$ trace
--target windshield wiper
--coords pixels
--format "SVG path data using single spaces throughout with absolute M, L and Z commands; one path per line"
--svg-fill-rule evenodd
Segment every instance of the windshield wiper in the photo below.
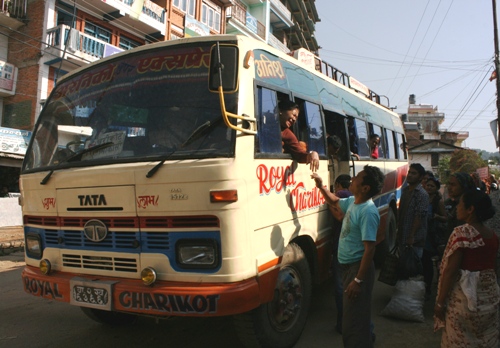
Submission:
M 176 147 L 173 151 L 163 157 L 160 162 L 156 165 L 146 174 L 146 178 L 151 178 L 158 170 L 164 163 L 167 159 L 169 159 L 171 155 L 177 151 L 177 149 Z
M 83 150 L 79 152 L 74 154 L 58 163 L 55 167 L 56 168 L 51 169 L 49 172 L 39 184 L 44 185 L 48 182 L 54 171 L 56 169 L 62 164 L 71 162 L 79 158 L 81 159 L 81 157 L 85 154 L 96 150 L 105 148 L 114 145 L 114 143 L 112 142 L 107 142 L 100 144 Z
M 202 124 L 193 131 L 190 135 L 180 146 L 180 148 L 183 148 L 190 144 L 194 141 L 198 139 L 202 136 L 207 134 L 209 130 L 213 129 L 213 127 L 217 125 L 222 121 L 222 116 L 213 121 L 208 121 Z M 171 155 L 177 151 L 176 149 L 170 153 L 164 157 L 163 157 L 161 161 L 147 173 L 146 177 L 151 178 Z
M 211 130 L 216 126 L 220 124 L 223 120 L 222 117 L 220 117 L 212 121 L 208 121 L 196 128 L 184 142 L 181 146 L 181 148 L 182 148 L 190 144 L 194 141 L 198 139 L 202 136 L 207 134 L 209 130 Z

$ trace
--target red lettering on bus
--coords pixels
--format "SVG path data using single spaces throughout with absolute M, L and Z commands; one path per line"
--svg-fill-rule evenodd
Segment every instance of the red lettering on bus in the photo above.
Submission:
M 320 206 L 324 204 L 325 200 L 318 189 L 314 186 L 312 190 L 307 190 L 303 182 L 300 182 L 290 193 L 290 206 L 293 211 L 302 211 Z
M 290 166 L 270 167 L 269 169 L 266 165 L 262 164 L 257 167 L 256 175 L 259 180 L 259 194 L 267 194 L 273 190 L 277 193 L 281 192 L 286 186 L 293 186 L 296 184 L 293 172 L 291 171 Z

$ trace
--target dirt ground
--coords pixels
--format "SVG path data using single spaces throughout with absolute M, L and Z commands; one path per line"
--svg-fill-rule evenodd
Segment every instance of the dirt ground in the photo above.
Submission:
M 23 230 L 22 226 L 11 226 L 7 227 L 0 227 L 0 243 L 19 241 L 23 241 L 24 239 Z

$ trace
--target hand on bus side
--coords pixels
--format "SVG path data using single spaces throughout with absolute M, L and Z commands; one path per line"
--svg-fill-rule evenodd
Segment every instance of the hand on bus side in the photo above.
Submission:
M 307 160 L 307 164 L 310 164 L 310 167 L 311 171 L 315 172 L 318 170 L 319 166 L 319 156 L 317 152 L 316 151 L 312 151 L 308 153 Z
M 311 177 L 315 182 L 317 188 L 322 188 L 323 186 L 322 178 L 316 173 L 312 173 L 314 174 L 311 174 Z

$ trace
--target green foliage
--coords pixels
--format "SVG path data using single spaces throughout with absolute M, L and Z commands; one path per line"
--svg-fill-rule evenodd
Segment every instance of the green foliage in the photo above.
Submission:
M 438 175 L 440 179 L 441 182 L 446 183 L 448 179 L 448 177 L 451 173 L 450 168 L 450 156 L 443 156 L 439 159 L 438 166 Z

